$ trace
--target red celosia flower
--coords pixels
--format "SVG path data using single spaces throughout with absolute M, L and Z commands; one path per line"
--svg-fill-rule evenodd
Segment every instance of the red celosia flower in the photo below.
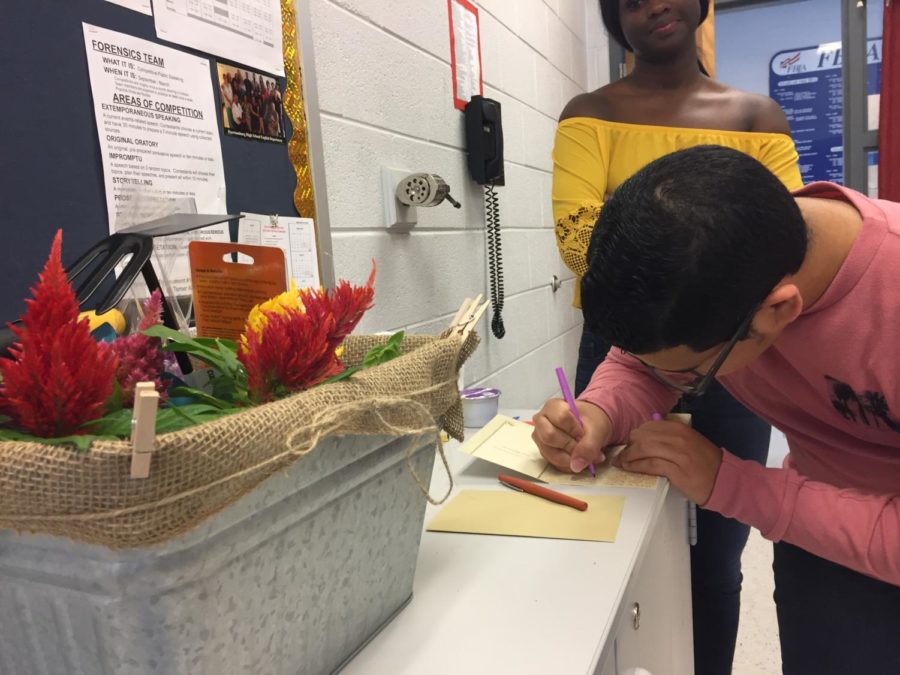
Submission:
M 335 352 L 372 304 L 375 265 L 365 287 L 353 287 L 343 280 L 333 292 L 307 289 L 299 291 L 301 309 L 284 307 L 271 311 L 263 310 L 267 319 L 258 330 L 248 325 L 246 331 L 246 341 L 240 344 L 238 356 L 247 371 L 249 395 L 256 402 L 265 402 L 284 394 L 311 387 L 342 371 L 343 367 Z
M 160 378 L 164 368 L 164 354 L 161 348 L 161 339 L 144 335 L 142 331 L 161 322 L 162 302 L 160 291 L 156 289 L 147 300 L 144 306 L 144 314 L 136 332 L 131 335 L 117 338 L 111 345 L 113 352 L 118 356 L 118 365 L 116 375 L 122 394 L 123 407 L 132 407 L 134 402 L 135 385 L 140 382 L 153 382 L 162 399 L 166 398 L 166 388 Z
M 111 394 L 117 359 L 107 345 L 99 344 L 91 337 L 87 318 L 78 321 L 78 305 L 61 263 L 61 231 L 57 231 L 50 256 L 37 284 L 32 290 L 33 299 L 26 300 L 26 312 L 22 317 L 23 327 L 10 326 L 20 340 L 10 349 L 12 359 L 0 359 L 0 372 L 3 378 L 0 388 L 0 406 L 12 417 L 14 426 L 37 436 L 52 437 L 85 433 L 84 424 L 103 415 L 105 402 Z
M 373 267 L 366 285 L 361 287 L 352 286 L 342 279 L 333 291 L 329 291 L 326 297 L 329 303 L 336 322 L 335 337 L 339 344 L 352 332 L 366 311 L 372 307 L 374 295 L 374 281 L 376 270 L 375 263 L 373 259 Z
M 334 353 L 335 345 L 329 338 L 335 327 L 335 321 L 319 293 L 304 298 L 305 311 L 290 309 L 280 312 L 266 312 L 267 321 L 260 333 L 248 329 L 246 345 L 241 345 L 238 356 L 247 371 L 248 388 L 251 399 L 257 402 L 264 402 L 285 393 L 310 387 L 341 371 L 342 367 Z

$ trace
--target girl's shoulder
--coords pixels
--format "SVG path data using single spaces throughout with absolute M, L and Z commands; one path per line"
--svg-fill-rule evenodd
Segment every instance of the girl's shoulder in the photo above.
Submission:
M 747 120 L 748 130 L 754 132 L 790 134 L 790 128 L 784 112 L 777 102 L 768 96 L 735 88 L 716 80 L 709 79 L 710 91 L 715 95 L 727 101 L 730 107 Z
M 688 97 L 695 98 L 691 104 L 705 111 L 715 111 L 714 119 L 682 119 L 670 121 L 648 104 L 646 91 L 638 91 L 624 78 L 593 91 L 577 95 L 567 103 L 559 118 L 560 122 L 574 118 L 587 118 L 616 125 L 667 126 L 691 128 L 720 128 L 741 131 L 785 134 L 790 135 L 790 128 L 784 113 L 780 106 L 770 97 L 734 88 L 716 80 L 708 79 L 704 87 Z M 720 125 L 724 119 L 730 123 L 717 127 L 716 120 Z M 635 113 L 646 108 L 646 114 Z M 710 117 L 710 113 L 699 117 Z
M 580 94 L 571 99 L 564 108 L 559 118 L 560 122 L 569 118 L 580 117 L 593 118 L 602 120 L 615 121 L 615 100 L 623 95 L 623 87 L 621 79 L 593 91 Z

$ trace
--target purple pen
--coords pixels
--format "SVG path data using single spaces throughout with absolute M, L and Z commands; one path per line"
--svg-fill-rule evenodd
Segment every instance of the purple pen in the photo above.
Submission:
M 578 423 L 583 429 L 583 423 L 574 401 L 565 373 L 562 367 L 558 367 L 555 369 L 562 394 L 570 409 Z M 588 468 L 592 476 L 596 477 L 596 470 L 593 463 L 589 463 Z

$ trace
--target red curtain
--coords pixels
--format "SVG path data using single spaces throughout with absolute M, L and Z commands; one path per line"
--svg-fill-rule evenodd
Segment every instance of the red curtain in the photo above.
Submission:
M 879 117 L 879 194 L 879 198 L 900 202 L 900 5 L 900 0 L 884 0 L 883 27 L 883 43 L 880 108 Z

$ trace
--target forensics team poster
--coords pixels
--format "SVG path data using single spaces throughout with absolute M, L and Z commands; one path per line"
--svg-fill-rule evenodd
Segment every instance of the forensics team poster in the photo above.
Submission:
M 102 155 L 110 233 L 179 211 L 213 214 L 226 212 L 225 181 L 215 101 L 208 60 L 124 34 L 84 24 L 84 35 L 98 135 Z M 169 237 L 157 242 L 156 251 L 168 258 L 162 269 L 181 293 L 189 287 L 189 273 L 186 261 L 187 240 L 194 239 L 228 241 L 228 225 L 222 224 L 185 236 Z

